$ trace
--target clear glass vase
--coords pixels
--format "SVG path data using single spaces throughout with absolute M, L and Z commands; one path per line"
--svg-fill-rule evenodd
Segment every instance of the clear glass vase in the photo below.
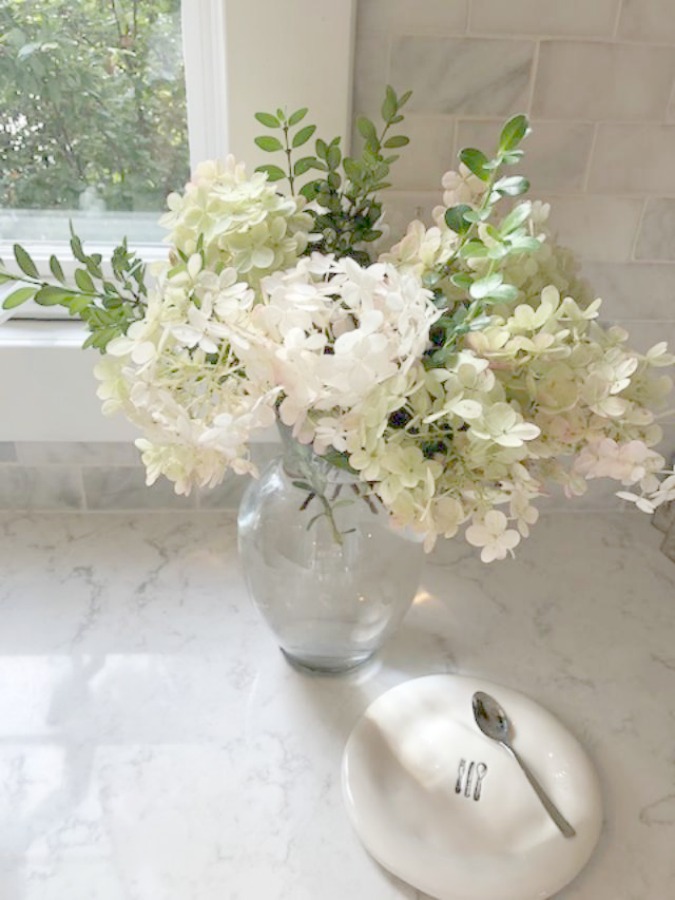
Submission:
M 411 605 L 419 582 L 424 556 L 421 542 L 391 527 L 387 512 L 355 476 L 326 462 L 309 448 L 296 442 L 282 427 L 282 455 L 265 469 L 259 479 L 251 481 L 241 502 L 238 519 L 239 552 L 249 592 L 289 661 L 299 667 L 326 672 L 344 671 L 364 663 L 397 627 Z

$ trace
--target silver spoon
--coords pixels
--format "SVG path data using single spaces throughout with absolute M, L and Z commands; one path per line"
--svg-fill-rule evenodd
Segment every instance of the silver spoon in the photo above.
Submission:
M 549 797 L 524 761 L 513 747 L 510 740 L 511 730 L 510 722 L 505 712 L 495 699 L 485 692 L 475 692 L 472 701 L 473 711 L 476 722 L 481 731 L 488 737 L 496 741 L 509 750 L 519 765 L 547 811 L 564 836 L 570 838 L 576 835 L 575 830 L 564 817 Z

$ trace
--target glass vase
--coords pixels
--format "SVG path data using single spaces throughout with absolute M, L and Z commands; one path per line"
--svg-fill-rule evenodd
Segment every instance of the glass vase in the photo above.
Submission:
M 239 509 L 238 528 L 240 558 L 250 595 L 290 662 L 296 666 L 317 671 L 338 672 L 353 668 L 368 660 L 398 626 L 411 605 L 418 586 L 424 558 L 422 542 L 392 527 L 384 507 L 352 473 L 335 467 L 290 436 L 290 432 L 281 426 L 281 453 L 246 490 Z

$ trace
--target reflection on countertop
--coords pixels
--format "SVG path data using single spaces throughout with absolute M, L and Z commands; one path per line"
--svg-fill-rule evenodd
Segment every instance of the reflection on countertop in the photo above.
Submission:
M 289 667 L 247 598 L 238 565 L 232 512 L 139 514 L 17 513 L 0 515 L 0 897 L 15 900 L 395 900 L 421 900 L 420 894 L 385 873 L 364 852 L 345 815 L 340 792 L 340 761 L 346 738 L 368 704 L 390 687 L 419 675 L 443 672 L 477 675 L 519 689 L 552 711 L 583 743 L 600 773 L 606 820 L 599 846 L 587 868 L 558 896 L 564 900 L 662 900 L 675 880 L 672 846 L 675 823 L 675 566 L 658 549 L 662 537 L 641 514 L 545 514 L 514 560 L 485 566 L 463 541 L 448 542 L 429 558 L 420 592 L 402 627 L 375 661 L 345 677 L 308 676 Z

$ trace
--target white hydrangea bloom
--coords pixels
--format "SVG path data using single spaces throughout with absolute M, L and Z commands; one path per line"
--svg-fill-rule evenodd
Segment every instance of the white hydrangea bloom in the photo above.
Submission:
M 230 155 L 224 161 L 211 161 L 200 164 L 183 194 L 171 193 L 166 201 L 170 211 L 160 219 L 160 224 L 170 230 L 169 239 L 174 248 L 188 256 L 194 255 L 202 245 L 206 265 L 212 266 L 218 263 L 236 270 L 240 279 L 256 286 L 262 277 L 294 264 L 307 245 L 312 219 L 302 208 L 303 198 L 283 197 L 267 180 L 266 174 L 259 172 L 247 177 L 244 167 Z

